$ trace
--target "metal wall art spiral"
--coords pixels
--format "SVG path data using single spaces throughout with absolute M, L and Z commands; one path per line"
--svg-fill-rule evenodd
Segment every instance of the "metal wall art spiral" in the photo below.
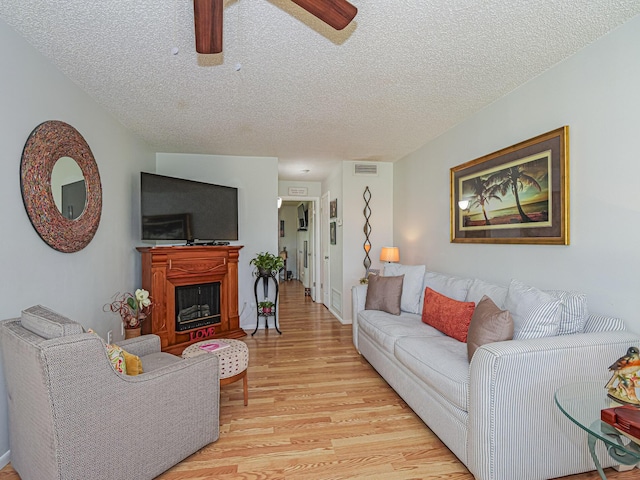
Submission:
M 365 222 L 363 230 L 365 235 L 365 240 L 363 246 L 365 253 L 363 264 L 365 268 L 365 278 L 368 273 L 369 269 L 371 265 L 371 260 L 369 254 L 371 248 L 371 244 L 369 238 L 371 231 L 371 226 L 369 222 L 369 219 L 371 215 L 371 208 L 369 207 L 369 203 L 371 199 L 371 193 L 368 186 L 366 186 L 364 191 L 363 196 L 365 202 L 365 206 L 363 212 L 365 218 Z

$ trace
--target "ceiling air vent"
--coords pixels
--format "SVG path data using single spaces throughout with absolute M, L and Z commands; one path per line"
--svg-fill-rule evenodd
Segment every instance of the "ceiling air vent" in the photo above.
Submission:
M 354 163 L 354 175 L 359 176 L 378 176 L 378 168 L 377 170 L 378 165 L 374 163 Z

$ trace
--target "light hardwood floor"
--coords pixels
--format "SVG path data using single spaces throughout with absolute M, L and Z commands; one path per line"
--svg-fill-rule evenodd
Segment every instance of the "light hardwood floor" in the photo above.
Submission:
M 474 480 L 468 471 L 354 349 L 351 338 L 351 327 L 341 325 L 322 305 L 314 304 L 297 281 L 282 283 L 280 313 L 281 336 L 272 328 L 244 338 L 250 349 L 249 382 L 249 406 L 243 406 L 242 381 L 221 388 L 221 439 L 196 453 L 163 474 L 156 480 L 253 479 L 277 480 L 334 479 L 434 479 Z M 639 470 L 621 473 L 606 469 L 609 480 L 631 480 L 640 478 Z M 0 480 L 14 480 L 19 478 L 9 465 L 0 471 Z M 563 480 L 599 479 L 596 471 L 567 477 Z

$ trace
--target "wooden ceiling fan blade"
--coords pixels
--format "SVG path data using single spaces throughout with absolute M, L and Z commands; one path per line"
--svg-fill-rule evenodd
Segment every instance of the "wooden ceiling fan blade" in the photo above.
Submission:
M 295 3 L 335 29 L 340 30 L 344 29 L 353 19 L 357 13 L 357 8 L 345 0 L 291 0 Z
M 201 54 L 214 54 L 222 52 L 223 9 L 224 5 L 222 0 L 194 0 L 194 16 L 196 47 L 196 51 Z

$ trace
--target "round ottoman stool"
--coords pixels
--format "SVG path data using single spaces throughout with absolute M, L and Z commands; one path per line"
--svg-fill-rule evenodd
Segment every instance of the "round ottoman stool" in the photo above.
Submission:
M 248 405 L 248 388 L 247 371 L 249 356 L 248 347 L 243 341 L 223 338 L 225 339 L 211 339 L 195 343 L 187 347 L 182 353 L 182 358 L 188 358 L 203 354 L 213 354 L 218 356 L 219 362 L 220 385 L 223 386 L 237 381 L 243 378 L 244 398 L 244 406 Z M 199 347 L 210 344 L 218 343 L 226 343 L 230 346 L 210 352 Z

